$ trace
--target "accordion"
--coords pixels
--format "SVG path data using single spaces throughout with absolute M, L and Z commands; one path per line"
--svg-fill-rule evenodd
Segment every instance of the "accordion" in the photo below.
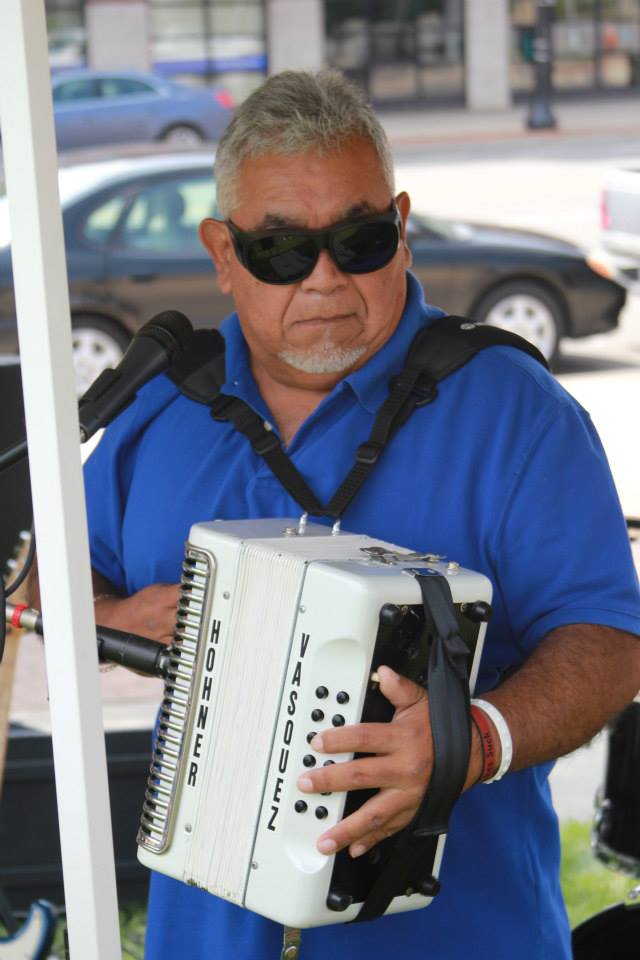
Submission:
M 476 678 L 491 596 L 489 579 L 435 555 L 419 554 L 372 538 L 281 519 L 203 522 L 192 526 L 186 548 L 177 621 L 138 837 L 138 858 L 145 865 L 293 928 L 355 920 L 382 870 L 393 836 L 361 858 L 352 859 L 345 850 L 328 857 L 315 848 L 319 836 L 363 803 L 374 791 L 308 795 L 297 790 L 296 779 L 305 768 L 327 761 L 326 755 L 315 754 L 310 745 L 313 734 L 332 725 L 391 720 L 394 709 L 378 690 L 375 669 L 383 663 L 425 685 L 432 638 L 429 613 L 418 581 L 438 580 L 447 592 L 458 638 L 469 664 L 464 680 L 467 700 Z M 390 913 L 424 907 L 435 893 L 446 833 L 430 831 L 425 849 L 431 885 L 418 890 L 404 877 L 383 908 Z M 351 754 L 332 754 L 330 763 L 353 759 Z

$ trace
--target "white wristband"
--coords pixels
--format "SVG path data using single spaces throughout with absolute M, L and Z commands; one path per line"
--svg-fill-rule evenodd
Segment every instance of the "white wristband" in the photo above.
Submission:
M 508 771 L 510 767 L 513 755 L 512 740 L 509 728 L 503 716 L 495 706 L 487 701 L 480 699 L 471 699 L 471 705 L 479 708 L 487 715 L 492 722 L 495 728 L 499 738 L 501 747 L 501 757 L 500 764 L 497 771 L 493 777 L 483 782 L 487 784 L 495 782 L 501 779 Z

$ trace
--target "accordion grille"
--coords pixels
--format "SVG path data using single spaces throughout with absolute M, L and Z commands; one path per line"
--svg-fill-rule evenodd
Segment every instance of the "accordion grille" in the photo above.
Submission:
M 169 846 L 173 811 L 177 792 L 181 758 L 189 732 L 190 707 L 192 702 L 196 677 L 197 655 L 200 635 L 206 622 L 205 616 L 213 565 L 209 554 L 188 545 L 184 561 L 174 637 L 169 649 L 169 667 L 165 681 L 164 694 L 158 719 L 154 746 L 137 840 L 140 846 L 155 853 L 161 853 Z

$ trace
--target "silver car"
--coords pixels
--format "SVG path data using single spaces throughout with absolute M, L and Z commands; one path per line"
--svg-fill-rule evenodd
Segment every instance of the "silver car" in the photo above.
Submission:
M 80 70 L 61 73 L 53 76 L 52 87 L 57 143 L 59 151 L 110 143 L 163 141 L 182 146 L 194 146 L 206 141 L 218 141 L 233 114 L 231 96 L 224 90 L 208 88 L 189 88 L 151 74 L 125 72 Z

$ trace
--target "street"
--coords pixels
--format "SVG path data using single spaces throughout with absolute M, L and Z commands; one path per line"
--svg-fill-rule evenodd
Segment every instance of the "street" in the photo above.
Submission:
M 416 147 L 398 149 L 397 188 L 409 191 L 416 212 L 544 232 L 572 241 L 588 251 L 598 248 L 600 193 L 606 170 L 633 154 L 640 155 L 640 139 L 609 134 L 564 140 L 500 141 L 470 145 L 429 145 L 422 148 L 422 158 L 418 158 Z M 565 340 L 557 371 L 558 379 L 590 413 L 603 439 L 626 516 L 640 516 L 640 454 L 632 418 L 640 399 L 640 296 L 629 296 L 618 331 L 579 340 Z

